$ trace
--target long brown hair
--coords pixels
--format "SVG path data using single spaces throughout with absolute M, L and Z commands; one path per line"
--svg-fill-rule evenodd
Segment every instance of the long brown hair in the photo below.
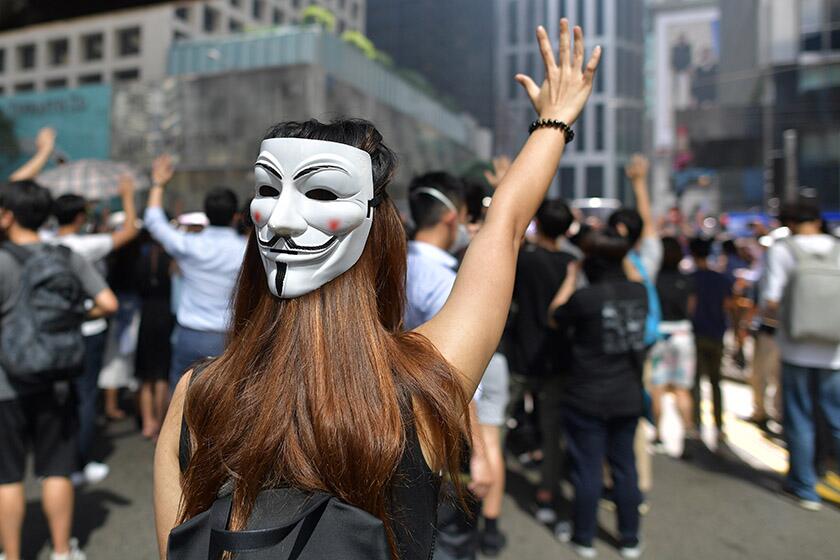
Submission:
M 395 204 L 387 197 L 375 211 L 367 245 L 356 265 L 319 289 L 298 298 L 282 300 L 271 296 L 253 233 L 250 237 L 236 291 L 228 348 L 192 385 L 187 396 L 184 413 L 195 447 L 182 481 L 181 522 L 209 508 L 225 481 L 234 481 L 232 528 L 242 529 L 262 488 L 283 486 L 325 491 L 384 520 L 393 552 L 397 554 L 388 509 L 391 485 L 406 444 L 406 425 L 415 414 L 423 417 L 423 438 L 432 444 L 440 467 L 452 474 L 458 473 L 460 442 L 467 401 L 456 378 L 457 374 L 425 337 L 402 331 L 406 266 L 406 240 Z M 325 124 L 312 120 L 278 124 L 265 137 L 293 137 L 337 141 L 368 151 L 372 158 L 375 196 L 383 193 L 393 174 L 397 159 L 370 122 L 346 120 Z

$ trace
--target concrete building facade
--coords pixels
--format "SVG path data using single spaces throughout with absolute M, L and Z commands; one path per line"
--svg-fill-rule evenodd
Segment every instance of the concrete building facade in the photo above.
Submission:
M 351 30 L 365 31 L 365 0 L 194 0 L 158 3 L 145 6 L 32 25 L 0 32 L 0 95 L 57 89 L 99 83 L 117 83 L 139 80 L 159 80 L 166 75 L 167 54 L 172 43 L 185 39 L 225 35 L 254 29 L 300 22 L 302 11 L 312 4 L 328 8 L 336 17 L 336 33 Z
M 495 101 L 496 152 L 515 154 L 526 139 L 528 125 L 536 116 L 525 93 L 512 77 L 519 72 L 531 75 L 538 83 L 543 77 L 542 63 L 534 35 L 537 25 L 544 25 L 556 43 L 560 17 L 567 17 L 572 25 L 582 25 L 586 34 L 588 56 L 595 45 L 601 45 L 604 53 L 591 99 L 575 126 L 576 138 L 566 151 L 559 172 L 559 194 L 566 198 L 593 197 L 612 197 L 624 199 L 629 191 L 623 169 L 631 154 L 643 148 L 644 81 L 643 76 L 644 46 L 643 24 L 644 0 L 495 0 L 494 5 L 497 27 Z

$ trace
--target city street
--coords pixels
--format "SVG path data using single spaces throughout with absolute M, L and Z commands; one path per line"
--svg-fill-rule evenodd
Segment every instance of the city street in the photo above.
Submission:
M 730 437 L 730 449 L 702 454 L 689 463 L 662 455 L 654 458 L 655 484 L 649 498 L 651 509 L 642 524 L 647 559 L 714 559 L 815 560 L 835 558 L 840 544 L 840 510 L 829 506 L 817 513 L 806 512 L 778 494 L 779 472 L 785 469 L 786 453 L 752 426 L 737 418 L 750 412 L 750 392 L 744 385 L 729 381 L 725 385 L 726 422 Z M 81 541 L 91 560 L 111 559 L 134 560 L 156 558 L 152 505 L 152 443 L 142 439 L 130 420 L 110 425 L 107 453 L 112 475 L 104 482 L 79 492 L 75 534 Z M 574 558 L 574 554 L 534 520 L 530 511 L 536 472 L 523 471 L 514 462 L 508 472 L 508 495 L 501 524 L 510 541 L 501 559 Z M 38 488 L 31 480 L 28 489 L 29 503 L 25 532 L 25 559 L 48 559 L 46 526 L 36 500 Z M 597 545 L 602 558 L 619 558 L 612 544 L 613 515 L 602 507 L 600 517 L 603 531 Z M 671 409 L 666 418 L 666 446 L 674 453 L 675 415 Z

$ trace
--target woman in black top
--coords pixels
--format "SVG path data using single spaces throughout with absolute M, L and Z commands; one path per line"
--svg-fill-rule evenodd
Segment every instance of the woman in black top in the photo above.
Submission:
M 291 487 L 304 491 L 323 491 L 384 521 L 392 554 L 402 560 L 425 560 L 431 556 L 435 505 L 428 497 L 428 473 L 444 471 L 458 481 L 460 441 L 468 404 L 498 344 L 508 315 L 518 251 L 529 222 L 545 195 L 561 159 L 567 136 L 559 121 L 572 124 L 588 99 L 601 50 L 597 46 L 585 69 L 582 31 L 575 27 L 573 49 L 567 20 L 562 21 L 558 65 L 544 28 L 537 31 L 547 77 L 541 87 L 524 75 L 517 76 L 543 119 L 495 191 L 484 225 L 467 251 L 447 303 L 433 319 L 409 333 L 401 329 L 405 296 L 406 243 L 398 211 L 386 190 L 395 170 L 395 157 L 372 124 L 359 120 L 287 122 L 270 128 L 255 166 L 254 235 L 250 236 L 234 298 L 227 349 L 190 386 L 191 372 L 183 376 L 176 390 L 158 442 L 155 472 L 156 527 L 162 556 L 172 527 L 210 509 L 223 485 L 232 486 L 231 531 L 245 527 L 258 495 L 264 488 Z M 180 473 L 178 455 L 182 417 L 186 422 L 192 444 L 186 469 Z M 312 254 L 346 264 L 325 280 L 315 275 L 323 261 L 312 261 Z M 149 191 L 152 203 L 162 204 L 163 188 L 158 183 Z M 358 248 L 352 263 L 341 259 Z M 329 207 L 335 217 L 323 220 Z M 448 234 L 458 234 L 454 223 Z
M 549 309 L 550 316 L 559 329 L 569 329 L 572 355 L 570 373 L 562 399 L 565 408 L 563 413 L 575 491 L 572 544 L 581 555 L 591 558 L 595 551 L 591 545 L 597 529 L 597 506 L 602 493 L 602 467 L 605 459 L 611 466 L 622 556 L 633 557 L 640 553 L 638 507 L 641 497 L 637 482 L 633 442 L 637 423 L 643 409 L 642 386 L 642 366 L 644 359 L 644 336 L 647 311 L 647 297 L 644 285 L 627 280 L 621 263 L 629 248 L 624 238 L 593 232 L 584 239 L 582 245 L 585 255 L 583 268 L 590 285 L 575 291 L 577 267 L 570 264 L 569 273 Z

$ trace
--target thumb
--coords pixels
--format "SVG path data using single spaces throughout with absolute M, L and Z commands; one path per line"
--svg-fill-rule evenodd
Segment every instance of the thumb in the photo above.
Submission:
M 537 85 L 529 76 L 522 74 L 518 74 L 514 77 L 518 83 L 523 86 L 529 96 L 534 101 L 539 95 L 540 88 Z

